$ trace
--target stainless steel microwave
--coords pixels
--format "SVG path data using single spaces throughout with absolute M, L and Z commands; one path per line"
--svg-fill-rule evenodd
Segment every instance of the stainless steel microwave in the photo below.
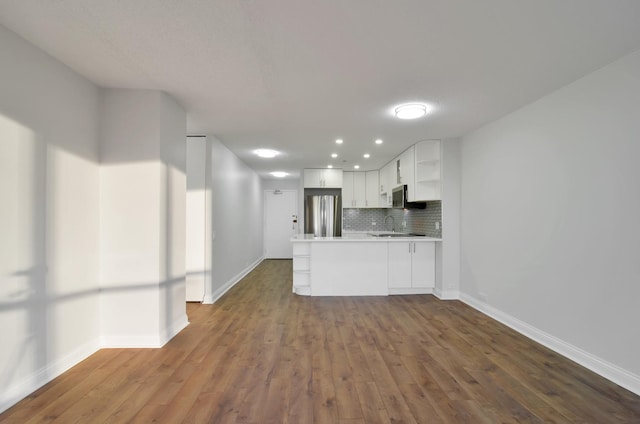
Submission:
M 407 199 L 407 185 L 402 185 L 397 187 L 392 190 L 392 207 L 395 208 L 410 209 L 408 208 L 418 209 L 422 209 L 426 208 L 426 203 L 422 202 L 409 202 Z

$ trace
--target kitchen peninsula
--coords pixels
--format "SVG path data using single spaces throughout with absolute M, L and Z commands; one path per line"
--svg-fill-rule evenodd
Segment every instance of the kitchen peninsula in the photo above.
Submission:
M 412 236 L 407 234 L 379 232 L 377 233 L 346 233 L 341 237 L 316 237 L 306 234 L 295 235 L 291 240 L 293 244 L 293 292 L 300 295 L 321 296 L 384 296 L 392 294 L 432 294 L 435 286 L 436 266 L 436 243 L 443 239 L 421 236 Z

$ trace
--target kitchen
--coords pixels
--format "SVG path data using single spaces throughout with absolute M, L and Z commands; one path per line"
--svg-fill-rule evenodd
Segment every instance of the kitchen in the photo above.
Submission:
M 438 139 L 416 143 L 379 170 L 363 172 L 344 171 L 340 169 L 306 169 L 302 172 L 305 196 L 304 232 L 293 236 L 293 291 L 298 294 L 315 296 L 352 295 L 424 294 L 436 292 L 442 296 L 441 247 L 441 143 Z

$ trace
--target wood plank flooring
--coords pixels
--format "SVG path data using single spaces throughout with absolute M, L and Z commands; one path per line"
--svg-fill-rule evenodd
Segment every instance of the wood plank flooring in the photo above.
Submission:
M 381 297 L 313 298 L 291 294 L 291 260 L 266 260 L 214 305 L 189 304 L 187 309 L 191 324 L 162 349 L 103 349 L 0 415 L 1 423 L 139 423 L 352 423 L 640 423 L 640 398 L 526 338 L 457 301 L 441 301 L 430 295 Z

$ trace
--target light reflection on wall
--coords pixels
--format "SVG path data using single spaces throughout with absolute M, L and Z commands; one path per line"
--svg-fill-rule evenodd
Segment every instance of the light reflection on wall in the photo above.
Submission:
M 0 354 L 0 387 L 7 387 L 17 379 L 22 379 L 32 371 L 44 365 L 46 359 L 45 256 L 45 147 L 38 139 L 34 131 L 5 116 L 0 115 L 0 195 L 1 201 L 0 216 L 0 332 L 2 339 Z

